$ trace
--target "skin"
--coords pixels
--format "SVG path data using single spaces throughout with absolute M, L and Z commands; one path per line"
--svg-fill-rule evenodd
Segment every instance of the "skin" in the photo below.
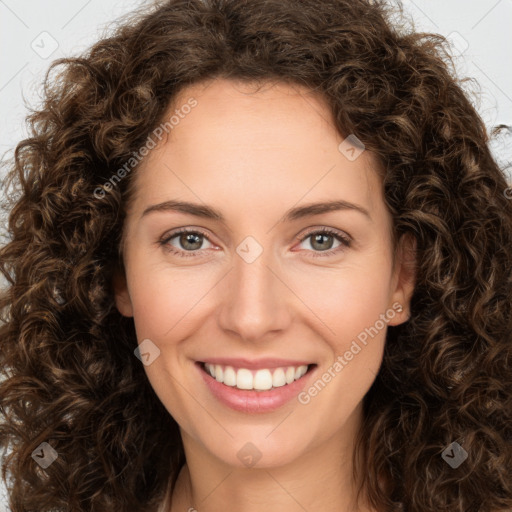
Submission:
M 128 206 L 124 229 L 124 274 L 115 275 L 116 306 L 123 316 L 133 316 L 139 343 L 148 337 L 160 350 L 160 356 L 144 369 L 159 399 L 180 425 L 187 461 L 181 472 L 170 511 L 215 512 L 228 509 L 245 512 L 374 510 L 364 503 L 356 508 L 351 459 L 355 436 L 362 424 L 362 401 L 381 365 L 387 327 L 381 329 L 307 405 L 294 399 L 274 412 L 253 414 L 234 411 L 215 399 L 199 376 L 194 363 L 212 357 L 279 357 L 316 362 L 318 378 L 332 366 L 337 357 L 346 353 L 354 339 L 397 302 L 404 308 L 386 323 L 395 326 L 407 320 L 414 279 L 412 261 L 413 243 L 403 238 L 394 261 L 391 237 L 392 219 L 385 206 L 382 187 L 373 155 L 367 150 L 352 162 L 337 149 L 345 137 L 336 132 L 328 106 L 315 94 L 302 87 L 276 83 L 260 88 L 223 79 L 192 85 L 181 91 L 166 117 L 193 95 L 198 103 L 148 155 L 137 170 L 133 199 Z M 366 208 L 371 218 L 353 209 L 333 211 L 288 222 L 279 222 L 290 207 L 340 198 Z M 210 205 L 224 214 L 225 222 L 174 211 L 154 212 L 140 218 L 146 207 L 172 199 Z M 177 235 L 166 244 L 185 253 L 195 251 L 196 257 L 178 257 L 157 242 L 172 230 L 182 227 L 202 229 L 208 235 L 195 241 Z M 352 237 L 351 247 L 345 247 L 334 237 L 328 237 L 322 246 L 315 244 L 315 236 L 297 239 L 325 226 Z M 264 252 L 249 264 L 235 250 L 248 235 L 256 239 Z M 256 446 L 262 457 L 254 467 L 247 467 L 236 455 L 248 441 Z M 339 252 L 323 256 L 322 247 Z

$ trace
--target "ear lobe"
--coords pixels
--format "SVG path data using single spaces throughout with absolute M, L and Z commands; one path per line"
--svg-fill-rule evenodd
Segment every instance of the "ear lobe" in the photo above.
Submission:
M 121 315 L 128 317 L 133 317 L 133 309 L 127 285 L 126 277 L 124 271 L 116 267 L 114 271 L 112 281 L 116 306 Z
M 396 303 L 401 306 L 401 310 L 393 319 L 388 322 L 388 325 L 398 325 L 407 321 L 410 317 L 410 302 L 415 288 L 417 262 L 416 261 L 416 239 L 413 235 L 406 233 L 401 238 L 398 245 L 397 258 L 395 262 L 395 273 L 394 277 L 395 287 L 390 304 L 395 304 L 394 310 L 398 310 Z

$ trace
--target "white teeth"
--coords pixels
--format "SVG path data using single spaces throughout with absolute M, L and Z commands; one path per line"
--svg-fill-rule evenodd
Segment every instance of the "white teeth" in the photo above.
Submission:
M 283 368 L 277 368 L 274 372 L 272 378 L 272 386 L 275 387 L 280 387 L 286 385 L 286 381 L 285 374 Z
M 262 370 L 258 370 L 255 375 L 253 381 L 253 389 L 260 390 L 267 390 L 272 388 L 272 375 L 269 369 L 264 369 Z
M 237 377 L 236 373 L 233 368 L 234 367 L 228 366 L 227 366 L 224 371 L 224 375 L 223 382 L 225 385 L 232 386 L 236 386 L 237 381 Z
M 247 369 L 241 369 L 237 371 L 237 382 L 236 387 L 240 389 L 248 390 L 253 389 L 253 377 L 251 372 Z
M 307 370 L 307 366 L 299 366 L 295 371 L 295 377 L 294 375 L 295 380 L 299 379 L 301 377 L 305 374 Z
M 262 391 L 287 385 L 300 378 L 307 372 L 308 366 L 304 365 L 296 367 L 283 367 L 272 369 L 260 369 L 254 372 L 244 368 L 236 369 L 231 366 L 216 365 L 205 363 L 205 368 L 208 373 L 219 382 L 229 386 L 244 390 L 253 390 Z

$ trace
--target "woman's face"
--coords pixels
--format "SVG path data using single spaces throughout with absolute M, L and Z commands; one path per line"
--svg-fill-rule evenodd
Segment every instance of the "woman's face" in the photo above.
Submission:
M 406 321 L 412 285 L 401 263 L 400 252 L 393 268 L 390 215 L 385 207 L 381 183 L 371 154 L 336 133 L 327 104 L 305 89 L 282 84 L 266 86 L 256 93 L 252 87 L 220 79 L 187 87 L 181 93 L 166 118 L 175 113 L 169 135 L 151 150 L 137 171 L 135 194 L 126 214 L 124 255 L 126 275 L 115 279 L 117 309 L 125 316 L 133 316 L 146 374 L 158 397 L 180 426 L 186 449 L 232 466 L 277 466 L 327 447 L 333 440 L 340 449 L 350 449 L 362 418 L 362 400 L 380 369 L 387 327 Z M 334 202 L 332 208 L 311 205 Z M 209 375 L 206 362 L 216 377 Z

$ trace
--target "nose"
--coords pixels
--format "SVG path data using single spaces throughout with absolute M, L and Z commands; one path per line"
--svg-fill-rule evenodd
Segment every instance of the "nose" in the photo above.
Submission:
M 233 258 L 233 267 L 224 280 L 219 319 L 220 327 L 241 339 L 248 342 L 260 342 L 273 337 L 284 330 L 290 325 L 292 317 L 292 307 L 291 298 L 293 294 L 278 271 L 279 266 L 269 250 L 264 249 L 254 261 L 241 256 L 237 252 Z

